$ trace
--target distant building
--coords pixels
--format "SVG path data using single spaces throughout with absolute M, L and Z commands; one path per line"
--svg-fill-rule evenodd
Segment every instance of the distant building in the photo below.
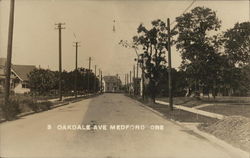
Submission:
M 12 65 L 11 68 L 11 77 L 10 84 L 11 82 L 11 87 L 10 87 L 12 92 L 22 94 L 30 92 L 30 90 L 28 87 L 28 74 L 36 68 L 34 65 Z M 5 72 L 6 58 L 0 58 L 0 93 L 2 93 L 4 88 L 5 81 L 6 75 L 5 77 Z
M 120 92 L 121 88 L 121 81 L 118 76 L 104 76 L 103 79 L 103 91 L 106 92 Z

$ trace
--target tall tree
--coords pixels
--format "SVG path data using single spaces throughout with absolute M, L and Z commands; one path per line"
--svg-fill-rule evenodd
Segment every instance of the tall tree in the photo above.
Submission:
M 204 87 L 209 87 L 213 89 L 216 85 L 216 81 L 218 78 L 218 71 L 220 53 L 219 53 L 218 49 L 221 43 L 217 35 L 212 36 L 211 34 L 216 31 L 221 27 L 221 21 L 216 17 L 216 13 L 209 8 L 201 7 L 196 7 L 189 12 L 182 15 L 176 18 L 177 24 L 176 29 L 177 27 L 178 36 L 176 42 L 176 49 L 181 52 L 182 62 L 181 68 L 187 73 L 189 84 L 189 88 L 195 92 Z
M 168 46 L 167 39 L 168 36 L 167 33 L 166 25 L 163 21 L 159 20 L 155 20 L 150 24 L 152 24 L 152 28 L 148 29 L 143 24 L 139 25 L 137 31 L 139 35 L 133 37 L 133 41 L 135 46 L 141 46 L 143 49 L 143 53 L 139 54 L 141 64 L 142 64 L 145 69 L 145 76 L 148 80 L 149 78 L 149 83 L 147 87 L 147 91 L 151 97 L 154 102 L 155 100 L 156 95 L 157 91 L 157 87 L 159 86 L 159 78 L 161 73 L 166 68 L 165 64 L 166 64 L 165 56 L 167 49 L 167 44 Z
M 227 30 L 224 35 L 225 45 L 225 52 L 228 56 L 229 60 L 234 64 L 249 64 L 250 60 L 250 22 L 244 22 L 240 23 L 236 23 L 234 27 L 230 29 Z
M 236 23 L 233 28 L 229 29 L 224 33 L 223 38 L 225 53 L 224 55 L 226 59 L 226 62 L 224 62 L 223 81 L 226 85 L 225 88 L 229 91 L 229 95 L 233 94 L 236 95 L 248 95 L 246 94 L 250 92 L 250 78 L 249 73 L 250 75 L 250 68 L 249 70 L 250 64 L 250 22 L 244 22 L 240 23 Z

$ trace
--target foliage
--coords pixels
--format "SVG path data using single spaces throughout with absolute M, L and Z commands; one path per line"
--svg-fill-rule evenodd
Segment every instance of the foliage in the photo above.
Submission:
M 84 68 L 80 68 L 76 71 L 72 71 L 66 72 L 68 71 L 63 71 L 61 75 L 62 77 L 62 89 L 65 94 L 68 94 L 74 91 L 75 83 L 75 77 L 76 79 L 76 85 L 77 91 L 87 91 L 88 87 L 88 80 L 89 82 L 89 89 L 90 91 L 94 91 L 94 89 L 97 91 L 99 90 L 99 79 L 95 76 L 93 72 L 88 70 Z M 35 69 L 28 75 L 29 79 L 29 85 L 31 89 L 32 92 L 40 94 L 48 94 L 52 91 L 57 91 L 58 87 L 59 77 L 59 72 L 57 71 L 53 71 L 46 69 Z M 95 85 L 96 87 L 94 88 L 94 79 L 96 83 Z
M 37 102 L 32 99 L 26 99 L 22 101 L 22 103 L 27 105 L 32 111 L 37 112 L 39 111 L 39 107 L 37 103 Z
M 209 36 L 209 33 L 217 31 L 220 27 L 221 22 L 216 16 L 215 12 L 208 8 L 200 7 L 196 7 L 188 13 L 186 13 L 181 16 L 176 18 L 177 23 L 178 35 L 176 42 L 176 48 L 180 51 L 181 55 L 183 61 L 181 66 L 182 70 L 186 72 L 189 88 L 196 91 L 200 88 L 200 86 L 214 89 L 219 76 L 218 76 L 220 68 L 220 54 L 219 50 L 221 43 L 219 35 Z
M 224 90 L 226 89 L 226 94 L 224 95 L 238 95 L 242 96 L 249 95 L 250 89 L 249 84 L 250 86 L 250 75 L 249 77 L 250 71 L 249 67 L 250 63 L 250 53 L 249 55 L 250 47 L 250 22 L 244 22 L 240 23 L 236 23 L 234 27 L 230 29 L 227 30 L 224 34 L 222 39 L 224 43 L 225 53 L 223 54 L 224 60 L 224 62 L 221 62 L 222 69 L 221 84 Z
M 143 25 L 142 24 L 138 27 L 137 31 L 139 35 L 133 37 L 133 41 L 135 46 L 142 46 L 143 48 L 143 53 L 139 54 L 140 59 L 139 61 L 144 69 L 145 75 L 146 78 L 149 79 L 148 90 L 154 102 L 157 91 L 157 87 L 159 86 L 159 79 L 160 75 L 166 67 L 165 64 L 166 64 L 165 55 L 167 50 L 168 42 L 168 37 L 166 25 L 163 21 L 159 20 L 154 20 L 156 21 L 152 21 L 152 28 L 148 29 Z
M 186 92 L 185 86 L 186 88 L 187 86 L 187 81 L 185 79 L 185 72 L 181 70 L 177 71 L 176 69 L 172 68 L 171 73 L 172 71 L 172 92 L 174 97 L 181 96 L 185 96 Z M 169 90 L 168 92 L 169 87 L 168 82 L 168 71 L 166 68 L 161 74 L 159 79 L 160 81 L 159 86 L 157 88 L 158 91 L 160 96 L 168 96 L 169 94 Z
M 52 104 L 53 106 L 52 102 L 48 101 L 43 101 L 45 102 L 37 103 L 38 108 L 43 111 L 45 111 L 51 109 Z
M 55 72 L 52 71 L 47 69 L 42 69 L 38 68 L 40 69 L 35 69 L 28 75 L 29 81 L 29 86 L 31 89 L 31 91 L 38 92 L 40 94 L 44 94 L 49 92 L 50 90 L 55 89 L 58 79 L 56 76 Z
M 171 41 L 171 45 L 175 44 L 177 49 L 180 53 L 182 58 L 182 63 L 179 71 L 172 69 L 173 91 L 174 96 L 182 96 L 185 92 L 189 92 L 198 95 L 202 92 L 206 94 L 212 92 L 214 97 L 219 93 L 225 95 L 235 95 L 244 96 L 250 94 L 250 53 L 250 22 L 236 23 L 234 27 L 221 34 L 217 33 L 221 26 L 221 22 L 217 17 L 216 12 L 209 8 L 201 7 L 196 7 L 190 11 L 176 18 L 177 24 L 171 32 L 170 36 L 178 35 L 175 41 Z M 156 94 L 168 94 L 168 75 L 165 58 L 168 47 L 168 37 L 166 24 L 160 20 L 156 20 L 151 22 L 152 26 L 151 28 L 147 28 L 142 24 L 137 28 L 138 35 L 133 37 L 133 43 L 131 44 L 126 41 L 121 40 L 119 44 L 125 47 L 135 49 L 141 66 L 144 73 L 149 82 L 146 86 L 146 91 L 151 97 L 154 100 Z M 139 49 L 143 53 L 138 53 Z
M 97 91 L 99 90 L 99 80 L 92 71 L 90 71 L 87 69 L 83 68 L 80 68 L 76 71 L 72 71 L 68 72 L 64 71 L 62 74 L 62 78 L 63 88 L 64 91 L 74 91 L 74 87 L 75 75 L 77 75 L 77 86 L 76 86 L 78 91 L 87 91 L 88 89 L 88 83 L 89 85 L 89 89 L 90 91 L 94 91 L 94 89 Z M 94 83 L 96 87 L 94 88 Z M 95 84 L 94 82 L 95 79 Z
M 229 61 L 235 64 L 246 64 L 250 62 L 250 22 L 243 22 L 241 23 L 236 23 L 233 28 L 227 30 L 224 35 L 225 45 L 225 52 L 228 56 Z
M 7 103 L 3 103 L 1 109 L 2 107 L 3 114 L 5 119 L 7 120 L 11 120 L 15 119 L 17 115 L 21 112 L 21 109 L 19 108 L 19 104 L 18 100 L 10 99 Z

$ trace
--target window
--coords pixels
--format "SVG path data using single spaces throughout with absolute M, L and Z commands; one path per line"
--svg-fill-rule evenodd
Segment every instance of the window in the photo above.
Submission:
M 26 84 L 22 84 L 22 88 L 26 88 Z

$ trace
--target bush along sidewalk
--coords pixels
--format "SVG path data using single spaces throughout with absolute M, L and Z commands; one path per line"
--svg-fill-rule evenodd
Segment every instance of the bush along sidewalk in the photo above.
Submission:
M 5 101 L 1 101 L 0 118 L 2 120 L 6 119 L 6 120 L 10 121 L 11 120 L 17 119 L 19 114 L 23 113 L 32 112 L 36 112 L 45 111 L 51 109 L 53 103 L 49 101 L 39 102 L 36 101 L 36 100 L 29 98 L 25 98 L 27 99 L 10 99 L 9 102 L 5 103 L 3 102 Z
M 94 95 L 80 97 L 76 98 L 72 97 L 72 98 L 65 99 L 64 101 L 47 101 L 49 100 L 43 101 L 39 101 L 30 97 L 20 98 L 10 99 L 9 103 L 6 104 L 5 105 L 3 100 L 0 100 L 0 123 L 5 121 L 7 120 L 8 121 L 17 119 L 20 117 L 31 114 L 49 110 L 56 107 L 65 105 L 70 103 L 71 102 L 75 102 L 80 101 L 87 98 L 94 97 L 99 95 L 101 94 L 92 94 Z
M 1 112 L 3 117 L 7 120 L 11 120 L 16 119 L 16 117 L 21 111 L 19 101 L 15 99 L 12 99 L 10 100 L 6 103 L 2 102 L 1 105 L 2 105 L 1 108 Z

